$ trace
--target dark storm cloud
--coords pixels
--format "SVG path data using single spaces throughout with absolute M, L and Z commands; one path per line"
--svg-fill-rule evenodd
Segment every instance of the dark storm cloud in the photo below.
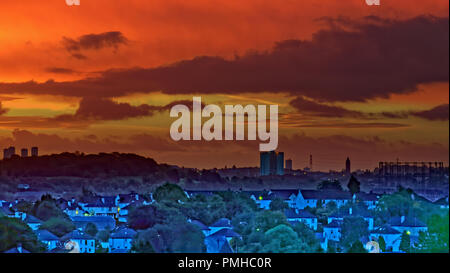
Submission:
M 311 40 L 290 40 L 277 43 L 271 51 L 249 53 L 230 61 L 219 57 L 207 56 L 181 61 L 171 65 L 147 69 L 139 68 L 104 71 L 97 77 L 68 82 L 49 81 L 42 83 L 31 82 L 17 83 L 0 83 L 0 93 L 23 93 L 52 94 L 81 97 L 118 97 L 132 93 L 161 91 L 168 94 L 264 92 L 288 92 L 299 97 L 304 96 L 321 102 L 348 101 L 359 101 L 388 96 L 395 93 L 399 94 L 413 92 L 418 84 L 436 82 L 447 82 L 449 78 L 449 18 L 416 17 L 405 21 L 367 19 L 362 22 L 348 22 L 343 26 L 337 25 L 314 34 Z M 118 45 L 117 39 L 108 40 L 94 35 L 95 38 L 78 39 L 68 48 L 96 48 L 108 45 Z
M 184 101 L 184 100 L 172 102 L 166 105 L 160 106 L 144 104 L 135 106 L 128 103 L 118 102 L 108 99 L 103 98 L 85 97 L 80 102 L 77 111 L 73 114 L 66 114 L 57 116 L 51 119 L 51 120 L 59 122 L 66 122 L 75 121 L 82 122 L 89 121 L 93 122 L 97 121 L 120 120 L 142 117 L 151 116 L 158 112 L 170 110 L 175 105 L 180 104 L 184 104 L 191 108 L 192 108 L 192 102 Z
M 104 48 L 111 47 L 117 49 L 119 45 L 128 43 L 128 39 L 119 31 L 113 31 L 109 32 L 106 32 L 98 34 L 89 34 L 81 36 L 76 39 L 69 38 L 64 36 L 62 42 L 65 48 L 69 51 L 77 51 L 91 49 L 98 50 Z
M 449 104 L 444 104 L 435 107 L 429 110 L 428 110 L 417 112 L 412 113 L 413 115 L 426 119 L 434 121 L 438 120 L 442 121 L 449 120 Z
M 84 60 L 88 58 L 84 55 L 79 53 L 73 53 L 71 56 L 76 59 L 80 60 Z
M 364 117 L 364 114 L 358 111 L 348 110 L 342 107 L 323 104 L 318 103 L 311 100 L 306 99 L 302 97 L 298 97 L 290 102 L 290 105 L 299 110 L 303 114 L 305 114 L 322 117 L 355 117 L 359 118 Z
M 56 74 L 72 74 L 77 73 L 77 72 L 69 68 L 57 67 L 49 67 L 44 71 Z

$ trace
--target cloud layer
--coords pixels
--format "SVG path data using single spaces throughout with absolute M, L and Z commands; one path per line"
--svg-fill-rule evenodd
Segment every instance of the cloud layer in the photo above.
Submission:
M 404 94 L 416 90 L 418 84 L 436 82 L 447 82 L 449 78 L 449 19 L 424 16 L 401 21 L 395 20 L 383 20 L 375 16 L 361 21 L 334 20 L 328 29 L 322 30 L 314 34 L 312 40 L 295 40 L 281 41 L 270 51 L 249 53 L 231 60 L 212 56 L 202 56 L 189 60 L 181 61 L 171 65 L 153 68 L 114 69 L 102 72 L 99 77 L 66 82 L 49 81 L 42 83 L 33 82 L 15 83 L 0 83 L 0 93 L 54 94 L 79 97 L 116 97 L 138 92 L 148 92 L 161 91 L 169 94 L 264 92 L 288 92 L 294 95 L 303 96 L 321 101 L 363 101 L 374 98 L 387 97 L 391 94 Z M 122 42 L 121 38 L 107 39 L 103 36 L 82 38 L 70 42 L 68 48 L 75 50 L 86 48 L 100 48 L 106 46 L 116 46 Z

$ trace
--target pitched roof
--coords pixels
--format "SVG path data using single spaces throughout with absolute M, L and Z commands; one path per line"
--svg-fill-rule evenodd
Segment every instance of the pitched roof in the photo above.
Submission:
M 137 232 L 135 230 L 128 228 L 123 228 L 119 229 L 115 232 L 110 235 L 110 238 L 114 238 L 118 239 L 119 238 L 123 239 L 132 238 L 136 235 Z
M 41 223 L 43 222 L 39 219 L 33 216 L 34 215 L 27 214 L 24 220 L 25 223 L 32 224 L 36 224 Z
M 449 197 L 447 196 L 448 197 L 444 197 L 439 199 L 434 202 L 434 204 L 439 205 L 447 205 L 448 207 L 449 203 Z
M 396 226 L 401 227 L 426 227 L 427 225 L 422 222 L 422 221 L 415 217 L 411 217 L 405 216 L 404 218 L 399 216 L 395 216 L 397 217 L 393 217 L 389 220 L 389 224 L 394 227 Z
M 109 253 L 127 253 L 130 251 L 127 249 L 114 249 Z
M 229 219 L 225 218 L 221 218 L 211 225 L 209 226 L 212 227 L 232 227 L 231 222 Z
M 301 193 L 304 199 L 326 200 L 350 200 L 351 198 L 351 193 L 346 191 L 330 190 L 301 190 Z
M 369 193 L 361 192 L 357 194 L 356 193 L 357 198 L 358 198 L 364 201 L 377 201 L 379 199 L 379 195 L 373 193 Z
M 399 234 L 401 233 L 397 230 L 387 225 L 384 226 L 380 227 L 379 227 L 375 229 L 370 233 L 372 234 Z
M 202 230 L 209 230 L 211 229 L 207 227 L 209 226 L 207 226 L 200 221 L 198 220 L 191 220 L 191 223 L 197 226 Z
M 115 207 L 115 204 L 113 204 L 105 202 L 105 203 L 101 201 L 97 201 L 97 202 L 88 203 L 88 204 L 84 206 L 87 207 L 106 207 L 110 208 L 111 207 Z
M 286 190 L 272 190 L 269 192 L 269 196 L 271 200 L 272 199 L 276 197 L 278 197 L 285 200 L 289 199 L 292 195 L 296 196 L 298 194 L 298 190 L 294 190 L 288 189 Z
M 73 222 L 86 223 L 114 223 L 115 225 L 115 219 L 111 216 L 72 216 L 70 217 Z
M 340 220 L 334 220 L 332 221 L 328 224 L 323 227 L 325 228 L 340 228 L 342 224 L 342 221 Z
M 267 191 L 241 191 L 241 192 L 249 197 L 253 196 L 258 200 L 261 196 L 263 200 L 269 199 L 269 195 Z
M 228 237 L 226 238 L 235 237 L 241 237 L 241 235 L 240 235 L 232 230 L 232 229 L 225 228 L 225 229 L 218 230 L 218 231 L 214 233 L 209 235 L 208 237 Z
M 316 216 L 312 214 L 312 213 L 307 210 L 304 210 L 286 209 L 284 213 L 287 218 L 316 218 Z
M 62 237 L 61 239 L 66 240 L 75 239 L 88 240 L 92 240 L 95 239 L 91 236 L 85 233 L 83 233 L 77 230 L 73 230 L 75 231 L 70 232 Z
M 59 240 L 59 238 L 55 235 L 49 231 L 47 230 L 37 230 L 36 233 L 37 236 L 40 241 L 46 241 Z
M 349 210 L 345 210 L 345 211 L 340 210 L 331 214 L 329 217 L 334 218 L 342 218 L 346 217 L 353 216 L 355 217 L 360 216 L 364 218 L 371 218 L 373 217 L 370 211 L 364 210 L 352 210 L 352 214 L 351 215 Z

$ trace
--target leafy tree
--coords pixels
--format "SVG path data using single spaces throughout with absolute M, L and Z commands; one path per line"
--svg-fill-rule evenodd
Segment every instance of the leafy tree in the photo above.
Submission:
M 37 238 L 37 237 L 30 227 L 18 219 L 5 217 L 0 217 L 0 254 L 8 250 L 21 244 L 23 248 L 31 252 L 45 252 L 45 247 Z
M 96 236 L 99 241 L 104 242 L 108 242 L 110 235 L 110 231 L 106 230 L 102 230 L 98 232 L 97 232 Z
M 448 212 L 442 216 L 438 215 L 434 215 L 429 219 L 428 224 L 428 232 L 419 232 L 419 241 L 414 250 L 415 252 L 436 253 L 449 253 L 449 216 Z
M 409 253 L 411 250 L 411 242 L 410 235 L 406 232 L 408 231 L 404 231 L 402 234 L 401 238 L 400 247 L 399 246 L 400 250 L 401 250 L 407 253 Z
M 410 189 L 399 188 L 397 192 L 388 195 L 384 195 L 380 198 L 375 211 L 376 213 L 376 218 L 375 225 L 381 225 L 387 222 L 390 217 L 397 216 L 413 216 L 418 218 L 427 224 L 429 218 L 435 214 L 442 215 L 442 210 L 437 206 L 431 203 L 422 197 L 416 194 Z
M 286 209 L 288 209 L 288 205 L 283 199 L 279 197 L 275 197 L 270 203 L 270 209 L 273 211 L 282 211 L 282 212 Z
M 51 218 L 64 218 L 68 220 L 69 220 L 69 217 L 62 210 L 57 204 L 56 200 L 52 198 L 52 196 L 48 194 L 41 196 L 41 200 L 35 202 L 35 203 L 30 209 L 30 213 L 36 217 L 44 221 L 46 221 L 50 219 Z
M 97 226 L 95 224 L 91 223 L 87 223 L 85 228 L 85 232 L 93 237 L 95 237 L 98 232 Z
M 275 227 L 269 230 L 265 233 L 264 244 L 261 252 L 278 253 L 300 253 L 311 252 L 312 249 L 304 242 L 299 239 L 297 234 L 291 227 L 282 224 Z
M 323 251 L 320 245 L 320 243 L 317 239 L 315 235 L 314 231 L 305 224 L 301 222 L 294 224 L 293 226 L 293 230 L 297 233 L 299 240 L 306 243 L 313 251 L 314 252 L 321 252 Z
M 164 203 L 159 204 L 154 204 L 146 206 L 141 206 L 136 208 L 130 209 L 128 217 L 128 222 L 130 227 L 136 230 L 141 230 L 146 229 L 152 227 L 156 224 L 161 224 L 170 222 L 175 218 L 183 216 L 181 212 L 177 207 L 169 207 Z
M 69 220 L 65 218 L 59 218 L 53 217 L 43 223 L 40 227 L 40 229 L 45 229 L 49 231 L 59 237 L 60 237 L 74 230 L 75 229 L 75 225 Z
M 210 197 L 206 197 L 202 195 L 198 195 L 190 199 L 186 202 L 180 208 L 181 212 L 189 218 L 198 220 L 207 225 L 209 225 L 221 218 L 226 217 L 227 213 L 227 209 L 226 205 L 221 196 L 215 194 Z
M 257 206 L 254 200 L 244 194 L 240 193 L 232 193 L 227 196 L 221 195 L 225 203 L 225 208 L 226 210 L 225 217 L 231 219 L 236 215 L 247 211 L 253 211 L 253 212 L 257 210 Z
M 317 189 L 320 190 L 339 190 L 339 191 L 343 190 L 341 185 L 339 181 L 337 180 L 329 181 L 331 180 L 323 180 L 317 185 Z
M 187 222 L 185 218 L 180 218 L 171 223 L 157 224 L 151 228 L 139 232 L 133 243 L 132 251 L 144 253 L 148 252 L 169 253 L 189 253 L 202 252 L 205 250 L 204 241 L 204 236 L 197 226 L 194 225 Z
M 386 243 L 383 236 L 379 236 L 378 241 L 379 246 L 381 251 L 384 252 L 386 252 Z
M 255 217 L 254 220 L 253 226 L 256 231 L 260 231 L 265 232 L 272 228 L 273 228 L 279 225 L 288 225 L 287 219 L 286 218 L 284 214 L 278 211 L 263 210 L 263 211 L 258 212 Z
M 364 247 L 362 243 L 360 241 L 356 241 L 354 242 L 353 242 L 347 252 L 348 253 L 367 253 L 367 251 Z
M 177 185 L 173 184 L 166 183 L 163 185 L 158 187 L 153 193 L 153 198 L 158 202 L 167 201 L 171 202 L 175 202 L 182 201 L 183 202 L 187 200 L 187 197 L 185 193 L 182 188 Z
M 139 232 L 138 233 L 133 241 L 131 250 L 133 251 L 131 252 L 146 253 L 155 253 L 155 249 L 153 247 L 154 244 L 161 244 L 163 243 L 159 243 L 159 237 L 155 230 L 151 228 L 147 229 Z
M 351 194 L 353 195 L 360 192 L 360 184 L 361 184 L 352 174 L 347 185 L 348 189 L 349 189 Z
M 351 248 L 355 241 L 359 241 L 363 238 L 369 236 L 368 223 L 361 217 L 355 217 L 353 216 L 349 217 L 345 217 L 342 226 L 340 243 L 346 249 Z

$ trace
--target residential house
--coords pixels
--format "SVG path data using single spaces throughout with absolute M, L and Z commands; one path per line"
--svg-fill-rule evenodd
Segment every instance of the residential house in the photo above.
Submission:
M 330 223 L 335 220 L 342 221 L 343 221 L 345 217 L 357 217 L 359 216 L 363 218 L 368 224 L 368 229 L 369 231 L 373 230 L 374 226 L 374 219 L 372 215 L 369 211 L 363 210 L 358 210 L 354 212 L 352 208 L 348 208 L 350 209 L 343 211 L 341 210 L 334 213 L 329 216 L 328 217 L 328 223 Z
M 305 224 L 310 228 L 313 230 L 317 230 L 317 223 L 318 225 L 317 217 L 307 210 L 291 209 L 293 208 L 285 210 L 285 215 L 289 223 L 294 224 L 297 222 L 301 222 Z
M 94 216 L 111 216 L 115 218 L 117 218 L 119 211 L 118 207 L 113 203 L 109 202 L 108 203 L 101 201 L 103 199 L 99 199 L 101 200 L 93 203 L 88 203 L 84 205 L 82 205 L 83 210 L 85 210 L 89 215 Z
M 346 204 L 351 201 L 351 196 L 350 192 L 343 191 L 337 190 L 300 190 L 296 200 L 296 208 L 301 209 L 308 207 L 308 206 L 312 208 L 317 207 L 319 201 L 322 205 L 326 205 L 330 202 L 334 202 L 338 208 Z
M 120 250 L 124 250 L 127 252 L 131 249 L 132 245 L 132 241 L 137 232 L 135 230 L 128 228 L 120 228 L 111 234 L 109 240 L 109 248 L 110 252 Z
M 270 200 L 272 200 L 276 198 L 280 198 L 285 201 L 288 205 L 289 208 L 298 208 L 298 198 L 299 190 L 272 190 L 268 192 Z
M 232 229 L 233 227 L 230 220 L 226 218 L 222 218 L 216 221 L 216 222 L 209 226 L 210 232 L 210 234 L 212 234 L 222 229 Z
M 386 251 L 389 252 L 398 252 L 400 247 L 401 237 L 402 233 L 396 229 L 393 228 L 387 225 L 384 225 L 386 226 L 376 228 L 370 233 L 370 237 L 375 241 L 378 241 L 381 236 L 384 240 L 386 245 Z
M 230 253 L 234 252 L 230 246 L 229 244 L 232 238 L 238 238 L 242 237 L 231 229 L 227 228 L 223 228 L 211 234 L 205 238 L 205 244 L 207 252 L 208 253 Z
M 65 245 L 66 243 L 71 242 L 75 243 L 77 248 L 79 248 L 79 252 L 82 253 L 95 253 L 95 239 L 89 235 L 78 230 L 75 230 L 65 235 L 61 238 L 61 240 Z
M 323 227 L 323 235 L 326 240 L 331 241 L 339 241 L 341 237 L 341 231 L 342 221 L 340 220 L 333 220 L 333 221 L 329 223 Z
M 97 230 L 113 230 L 116 226 L 116 220 L 111 216 L 72 216 L 71 219 L 75 225 L 77 229 L 81 230 L 85 229 L 87 224 L 90 223 L 94 224 L 96 226 Z
M 427 225 L 422 222 L 422 221 L 415 217 L 405 216 L 395 216 L 397 217 L 392 217 L 388 222 L 389 225 L 393 228 L 397 230 L 402 233 L 405 231 L 410 235 L 413 236 L 418 236 L 420 231 L 421 232 L 426 232 L 427 230 Z
M 23 217 L 22 221 L 24 222 L 34 231 L 38 230 L 42 223 L 43 222 L 39 219 L 29 214 L 23 213 L 22 216 Z
M 254 200 L 258 207 L 264 209 L 270 209 L 270 204 L 272 200 L 269 197 L 269 195 L 267 191 L 243 191 L 243 193 L 250 197 L 253 201 Z
M 35 232 L 37 236 L 39 241 L 40 241 L 46 245 L 48 251 L 50 251 L 58 247 L 59 242 L 59 238 L 48 230 L 37 230 Z
M 355 202 L 363 202 L 368 208 L 369 209 L 374 209 L 376 206 L 378 202 L 378 200 L 380 196 L 374 193 L 369 193 L 361 192 L 355 195 Z
M 63 210 L 67 215 L 71 217 L 74 216 L 85 216 L 89 215 L 89 213 L 83 209 L 80 205 L 75 202 L 70 202 Z

